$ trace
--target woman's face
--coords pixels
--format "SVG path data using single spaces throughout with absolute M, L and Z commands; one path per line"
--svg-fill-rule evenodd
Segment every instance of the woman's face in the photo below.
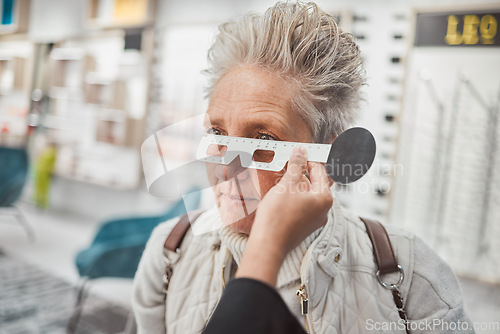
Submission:
M 269 70 L 258 67 L 241 67 L 229 71 L 217 84 L 212 93 L 205 121 L 205 127 L 209 133 L 236 137 L 299 142 L 312 142 L 312 134 L 306 122 L 296 113 L 292 111 L 290 102 L 295 90 L 291 85 Z M 238 157 L 228 165 L 224 165 L 207 163 L 207 171 L 214 195 L 216 204 L 220 212 L 224 224 L 237 232 L 249 234 L 252 226 L 258 204 L 270 188 L 274 186 L 281 178 L 286 168 L 278 172 L 242 168 Z M 260 156 L 254 155 L 254 159 L 260 161 L 270 161 L 273 154 L 262 153 Z

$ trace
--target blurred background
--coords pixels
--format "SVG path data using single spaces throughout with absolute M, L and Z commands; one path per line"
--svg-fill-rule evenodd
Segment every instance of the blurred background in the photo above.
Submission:
M 174 184 L 161 199 L 148 193 L 142 169 L 141 145 L 147 137 L 173 123 L 205 112 L 207 104 L 204 96 L 206 57 L 218 24 L 248 11 L 262 12 L 276 2 L 269 0 L 156 0 L 1 0 L 0 11 L 0 333 L 134 333 L 134 322 L 130 315 L 131 281 L 147 238 L 156 224 L 185 212 L 178 189 Z M 466 307 L 473 321 L 481 322 L 478 333 L 500 332 L 500 36 L 499 31 L 500 5 L 499 1 L 445 0 L 394 1 L 386 0 L 318 0 L 317 5 L 337 18 L 341 27 L 355 36 L 365 59 L 368 83 L 363 89 L 364 98 L 357 125 L 366 127 L 375 135 L 378 149 L 375 164 L 362 183 L 336 187 L 338 200 L 354 213 L 414 231 L 445 259 L 459 276 L 466 301 Z M 171 147 L 189 146 L 189 134 L 168 139 Z M 187 208 L 203 207 L 204 198 L 193 198 Z

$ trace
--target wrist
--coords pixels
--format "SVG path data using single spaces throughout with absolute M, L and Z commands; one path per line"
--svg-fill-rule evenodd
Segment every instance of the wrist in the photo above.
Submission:
M 265 237 L 254 235 L 248 240 L 240 265 L 236 274 L 236 278 L 250 278 L 258 280 L 275 287 L 280 269 L 287 253 L 272 241 Z
M 293 247 L 290 248 L 287 231 L 282 229 L 280 226 L 282 219 L 276 217 L 273 219 L 265 219 L 257 216 L 250 233 L 248 242 L 258 245 L 256 247 L 272 254 L 277 257 L 284 259 L 288 253 Z M 271 224 L 278 224 L 278 226 L 274 226 Z

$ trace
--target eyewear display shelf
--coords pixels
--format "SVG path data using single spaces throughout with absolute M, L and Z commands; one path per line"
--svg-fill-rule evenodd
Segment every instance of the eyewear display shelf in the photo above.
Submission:
M 399 144 L 398 163 L 405 167 L 404 174 L 395 179 L 396 186 L 392 204 L 392 221 L 414 232 L 421 237 L 445 259 L 458 274 L 494 283 L 500 283 L 500 226 L 498 222 L 500 215 L 500 61 L 500 38 L 498 32 L 500 6 L 478 6 L 416 10 L 413 47 L 409 53 L 404 107 Z
M 87 0 L 86 24 L 90 28 L 123 28 L 142 27 L 154 24 L 155 18 L 155 14 L 157 6 L 157 2 L 153 0 Z
M 0 0 L 0 35 L 5 34 L 18 34 L 26 32 L 28 26 L 29 14 L 29 0 Z
M 29 1 L 23 0 L 1 0 L 0 5 L 0 147 L 22 147 L 26 144 L 27 130 L 27 121 L 30 99 L 30 93 L 35 47 L 26 34 L 29 14 Z
M 138 25 L 134 22 L 131 30 L 121 23 L 119 28 L 112 28 L 110 24 L 104 28 L 96 30 L 94 26 L 84 35 L 62 41 L 56 44 L 50 53 L 48 63 L 49 70 L 48 111 L 42 120 L 43 130 L 38 134 L 44 139 L 45 145 L 55 145 L 58 149 L 55 170 L 56 175 L 66 178 L 122 190 L 135 189 L 142 183 L 142 166 L 140 156 L 140 147 L 143 141 L 148 104 L 149 79 L 153 29 Z

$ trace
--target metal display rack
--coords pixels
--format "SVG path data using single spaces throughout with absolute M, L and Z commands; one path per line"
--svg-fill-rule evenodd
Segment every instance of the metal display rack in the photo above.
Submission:
M 487 23 L 500 17 L 500 7 L 492 5 L 415 10 L 415 32 L 414 45 L 408 56 L 407 80 L 398 151 L 398 162 L 405 167 L 405 175 L 394 179 L 395 189 L 391 205 L 391 223 L 410 229 L 425 240 L 461 275 L 496 283 L 500 282 L 500 251 L 498 219 L 500 215 L 500 177 L 498 170 L 500 128 L 499 124 L 500 102 L 500 62 L 500 49 L 494 29 L 498 26 Z M 424 34 L 429 29 L 433 31 L 432 36 Z M 480 22 L 470 26 L 469 22 Z

